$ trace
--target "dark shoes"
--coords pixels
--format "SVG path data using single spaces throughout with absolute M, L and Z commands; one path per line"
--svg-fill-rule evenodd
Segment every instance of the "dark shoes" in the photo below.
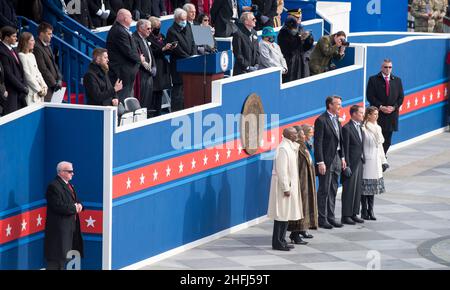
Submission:
M 327 229 L 331 229 L 334 227 L 327 222 L 323 222 L 325 223 L 319 223 L 319 227 L 322 228 Z
M 272 250 L 288 251 L 290 251 L 290 248 L 286 246 L 282 246 L 274 247 L 275 246 L 271 247 L 274 249 Z
M 309 243 L 307 242 L 302 240 L 298 232 L 292 232 L 289 237 L 291 239 L 291 243 L 296 244 L 305 245 Z
M 334 219 L 329 219 L 328 221 L 331 226 L 338 228 L 343 227 L 343 224 L 340 223 L 335 221 Z
M 370 220 L 377 220 L 375 216 L 374 215 L 373 211 L 371 212 L 369 212 L 368 216 Z
M 345 224 L 351 225 L 355 225 L 355 221 L 352 221 L 354 220 L 350 217 L 346 216 L 347 217 L 342 217 L 341 220 L 342 223 Z
M 306 231 L 301 231 L 299 232 L 302 237 L 308 239 L 314 238 L 312 237 L 314 236 L 310 234 Z
M 356 216 L 352 216 L 351 218 L 354 222 L 359 223 L 364 223 L 364 220 L 361 219 L 355 215 Z

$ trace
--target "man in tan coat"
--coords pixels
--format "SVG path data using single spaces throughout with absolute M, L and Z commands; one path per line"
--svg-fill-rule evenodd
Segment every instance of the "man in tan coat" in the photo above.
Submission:
M 433 8 L 433 12 L 432 16 L 435 22 L 433 32 L 438 33 L 443 33 L 443 19 L 446 14 L 447 8 L 447 0 L 433 0 L 434 3 Z
M 291 127 L 283 130 L 283 139 L 277 150 L 273 166 L 268 211 L 268 217 L 274 219 L 274 227 L 272 241 L 272 248 L 276 250 L 289 251 L 293 246 L 287 244 L 285 237 L 289 220 L 299 220 L 303 218 L 302 204 L 299 186 L 298 157 L 299 144 L 296 142 L 298 138 L 297 131 Z

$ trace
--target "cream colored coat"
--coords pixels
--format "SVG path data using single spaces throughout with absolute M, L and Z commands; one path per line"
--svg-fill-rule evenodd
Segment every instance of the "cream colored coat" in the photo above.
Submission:
M 363 179 L 378 179 L 383 177 L 382 164 L 387 163 L 383 148 L 384 139 L 382 133 L 381 127 L 377 124 L 372 124 L 368 121 L 362 128 L 365 135 L 364 142 L 364 150 L 365 162 L 363 166 Z
M 284 138 L 277 149 L 277 150 L 273 166 L 268 211 L 268 217 L 275 220 L 280 221 L 298 220 L 303 218 L 302 202 L 299 185 L 298 160 L 298 156 L 299 144 Z M 290 196 L 285 196 L 284 192 L 290 191 Z
M 47 86 L 43 78 L 41 73 L 38 68 L 35 57 L 33 53 L 27 53 L 27 54 L 20 52 L 19 55 L 20 60 L 23 66 L 24 74 L 26 82 L 27 87 L 29 88 L 29 92 L 26 98 L 27 105 L 31 105 L 33 103 L 42 102 L 44 99 L 44 97 L 47 93 Z M 44 90 L 43 97 L 39 97 L 38 92 L 42 91 L 40 90 Z

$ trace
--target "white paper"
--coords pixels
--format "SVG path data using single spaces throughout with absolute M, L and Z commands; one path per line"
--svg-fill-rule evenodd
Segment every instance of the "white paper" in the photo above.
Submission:
M 52 96 L 51 101 L 53 103 L 62 103 L 65 94 L 66 88 L 67 87 L 63 87 L 59 90 L 54 92 Z

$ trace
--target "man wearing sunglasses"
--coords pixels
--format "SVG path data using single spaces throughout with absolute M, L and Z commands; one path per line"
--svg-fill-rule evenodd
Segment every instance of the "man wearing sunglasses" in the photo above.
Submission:
M 392 74 L 392 61 L 389 59 L 385 59 L 381 66 L 381 71 L 376 75 L 370 77 L 368 83 L 366 95 L 371 107 L 372 106 L 379 108 L 379 114 L 378 123 L 382 129 L 383 136 L 385 140 L 383 145 L 385 154 L 386 154 L 390 146 L 393 132 L 398 130 L 399 109 L 403 102 L 404 97 L 404 93 L 401 79 L 398 77 Z
M 44 253 L 47 263 L 47 270 L 64 270 L 67 259 L 67 253 L 72 250 L 78 251 L 83 258 L 83 241 L 81 233 L 79 213 L 83 210 L 83 205 L 78 201 L 77 195 L 73 186 L 70 182 L 73 177 L 74 173 L 72 164 L 63 160 L 57 166 L 57 175 L 53 181 L 49 184 L 46 194 L 47 206 L 47 213 L 45 230 Z

